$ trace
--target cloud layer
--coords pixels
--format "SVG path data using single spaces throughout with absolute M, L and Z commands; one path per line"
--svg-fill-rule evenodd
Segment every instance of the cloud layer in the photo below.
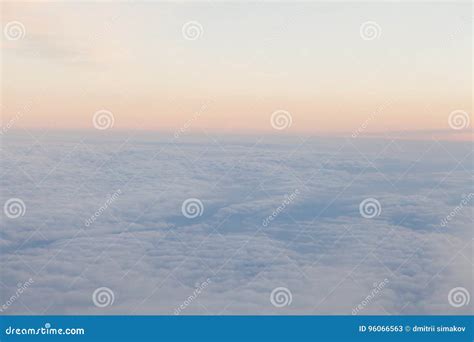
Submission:
M 441 221 L 472 191 L 472 152 L 470 144 L 431 141 L 419 142 L 366 139 L 323 139 L 255 137 L 164 137 L 112 135 L 47 135 L 34 140 L 28 135 L 11 133 L 2 140 L 1 204 L 12 198 L 21 198 L 25 204 L 25 214 L 11 219 L 2 212 L 1 249 L 1 302 L 6 303 L 20 285 L 32 278 L 33 283 L 2 312 L 10 314 L 172 314 L 201 286 L 203 290 L 181 310 L 180 314 L 350 314 L 361 304 L 360 314 L 466 314 L 473 307 L 469 304 L 456 309 L 448 302 L 448 293 L 454 287 L 464 287 L 472 294 L 472 203 L 463 206 L 444 228 Z M 358 205 L 366 198 L 378 199 L 381 214 L 371 219 L 361 217 Z M 292 294 L 291 304 L 280 308 L 273 306 L 269 296 L 276 287 L 286 287 Z M 113 291 L 114 303 L 103 308 L 95 306 L 91 295 L 101 286 Z M 199 199 L 204 206 L 196 218 L 183 217 L 182 203 L 189 198 Z M 375 287 L 386 280 L 386 285 L 373 298 L 367 299 Z

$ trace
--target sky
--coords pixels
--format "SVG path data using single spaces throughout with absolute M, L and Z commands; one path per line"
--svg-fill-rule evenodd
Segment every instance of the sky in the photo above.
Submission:
M 355 2 L 247 3 L 132 2 L 126 3 L 60 2 L 2 2 L 2 127 L 11 124 L 17 129 L 94 129 L 93 117 L 96 112 L 105 110 L 113 114 L 113 130 L 153 130 L 174 132 L 192 121 L 192 129 L 221 133 L 275 132 L 270 119 L 274 112 L 283 111 L 291 116 L 291 124 L 283 134 L 363 135 L 367 136 L 391 133 L 416 139 L 437 138 L 452 140 L 472 140 L 471 124 L 464 124 L 460 130 L 450 128 L 449 116 L 454 111 L 461 111 L 464 119 L 470 120 L 472 108 L 472 7 L 471 3 L 359 3 Z M 20 22 L 21 39 L 7 39 L 6 28 L 10 22 Z
M 2 2 L 0 172 L 0 314 L 377 314 L 467 314 L 472 312 L 472 212 L 474 201 L 472 131 L 472 4 L 425 2 L 129 2 Z

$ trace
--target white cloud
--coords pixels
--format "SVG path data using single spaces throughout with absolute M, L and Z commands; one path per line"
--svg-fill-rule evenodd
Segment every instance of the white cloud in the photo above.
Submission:
M 15 292 L 17 284 L 31 278 L 35 281 L 8 309 L 7 313 L 92 314 L 169 314 L 193 293 L 195 286 L 208 278 L 212 281 L 182 314 L 347 314 L 370 293 L 374 283 L 389 279 L 389 284 L 364 309 L 360 314 L 468 314 L 470 307 L 455 309 L 448 304 L 447 295 L 451 287 L 462 286 L 471 290 L 471 242 L 472 203 L 444 229 L 438 225 L 471 187 L 472 164 L 462 163 L 457 169 L 453 157 L 461 160 L 469 151 L 467 144 L 449 144 L 446 151 L 428 148 L 425 142 L 396 142 L 396 149 L 386 141 L 359 140 L 355 146 L 344 140 L 310 140 L 293 153 L 298 144 L 266 140 L 249 150 L 256 140 L 240 141 L 219 138 L 221 146 L 212 141 L 184 139 L 177 145 L 151 141 L 144 137 L 134 139 L 117 150 L 125 138 L 109 135 L 107 142 L 88 138 L 81 144 L 76 136 L 65 138 L 45 137 L 36 148 L 28 138 L 20 139 L 10 133 L 2 150 L 1 202 L 13 197 L 24 199 L 28 209 L 25 216 L 14 220 L 2 216 L 1 247 L 2 283 L 0 299 L 4 302 Z M 270 292 L 279 285 L 291 289 L 293 300 L 289 307 L 275 308 L 269 301 Z M 95 289 L 103 286 L 113 289 L 115 297 L 114 305 L 101 309 L 93 305 L 91 296 Z M 358 204 L 367 197 L 376 198 L 382 205 L 382 214 L 372 220 L 360 216 Z M 192 220 L 182 216 L 181 205 L 189 197 L 200 198 L 204 207 L 203 215 Z M 301 193 L 265 228 L 261 221 L 281 204 L 284 196 L 296 189 Z M 118 188 L 122 194 L 87 228 L 84 223 Z

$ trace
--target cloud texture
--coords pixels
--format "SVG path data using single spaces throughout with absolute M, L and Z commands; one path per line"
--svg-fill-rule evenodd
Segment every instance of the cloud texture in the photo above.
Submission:
M 2 213 L 0 238 L 1 302 L 5 303 L 26 280 L 35 281 L 3 312 L 9 314 L 171 314 L 204 282 L 210 281 L 179 314 L 349 314 L 366 299 L 377 284 L 388 280 L 382 290 L 365 304 L 359 314 L 465 314 L 471 312 L 471 303 L 457 309 L 448 303 L 448 292 L 455 287 L 464 287 L 472 294 L 472 201 L 463 207 L 444 228 L 440 223 L 472 190 L 472 149 L 469 143 L 391 141 L 387 139 L 367 139 L 240 137 L 181 136 L 177 138 L 142 135 L 50 134 L 35 137 L 11 132 L 2 139 L 1 205 L 11 198 L 21 198 L 25 204 L 25 214 L 13 219 Z M 92 294 L 98 287 L 108 287 L 114 294 L 114 304 L 102 308 L 93 305 Z M 293 297 L 290 305 L 278 308 L 271 304 L 270 293 L 277 287 L 286 287 Z M 358 205 L 366 198 L 378 199 L 381 214 L 371 219 L 361 216 Z M 203 205 L 202 215 L 189 219 L 182 214 L 182 203 L 189 198 L 199 199 Z M 97 219 L 86 225 L 87 220 L 95 215 Z

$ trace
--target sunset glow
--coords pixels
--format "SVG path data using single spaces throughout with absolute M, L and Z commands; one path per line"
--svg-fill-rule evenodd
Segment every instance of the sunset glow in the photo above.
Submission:
M 411 4 L 387 4 L 365 8 L 348 3 L 343 11 L 335 11 L 331 3 L 303 3 L 296 5 L 280 3 L 239 5 L 235 3 L 204 3 L 183 5 L 178 3 L 7 3 L 2 4 L 2 23 L 17 21 L 24 25 L 24 37 L 17 40 L 2 39 L 2 125 L 21 115 L 15 128 L 92 129 L 91 118 L 96 111 L 105 109 L 113 113 L 115 130 L 156 130 L 173 131 L 193 119 L 192 130 L 245 133 L 274 131 L 269 123 L 272 112 L 282 109 L 291 113 L 293 122 L 288 134 L 352 134 L 364 126 L 363 135 L 410 131 L 409 135 L 420 138 L 436 136 L 449 139 L 472 139 L 470 125 L 456 131 L 450 128 L 448 118 L 451 112 L 461 109 L 470 118 L 472 102 L 471 71 L 471 19 L 469 5 L 435 4 L 431 6 Z M 362 38 L 363 23 L 376 22 L 376 37 Z M 183 37 L 185 24 L 197 22 L 198 38 Z M 423 25 L 419 25 L 419 17 L 423 17 Z

